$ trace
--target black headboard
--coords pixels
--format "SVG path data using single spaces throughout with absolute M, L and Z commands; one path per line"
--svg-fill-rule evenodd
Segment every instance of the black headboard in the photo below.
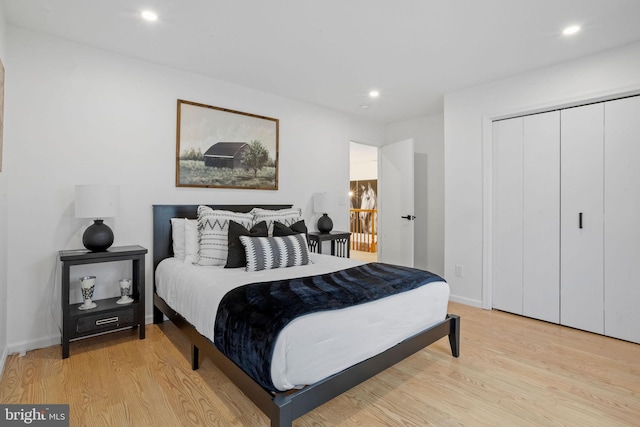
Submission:
M 171 222 L 171 218 L 188 218 L 192 219 L 197 218 L 197 209 L 199 205 L 153 205 L 153 265 L 154 273 L 158 264 L 164 259 L 173 256 Z M 217 210 L 225 210 L 245 213 L 256 207 L 265 209 L 276 210 L 280 209 L 291 208 L 293 205 L 205 205 Z

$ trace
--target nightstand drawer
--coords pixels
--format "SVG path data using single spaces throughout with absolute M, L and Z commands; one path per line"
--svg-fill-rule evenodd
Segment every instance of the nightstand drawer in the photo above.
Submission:
M 132 308 L 122 310 L 82 317 L 77 320 L 76 329 L 76 333 L 94 332 L 99 332 L 103 330 L 107 330 L 130 325 L 134 323 L 134 309 Z

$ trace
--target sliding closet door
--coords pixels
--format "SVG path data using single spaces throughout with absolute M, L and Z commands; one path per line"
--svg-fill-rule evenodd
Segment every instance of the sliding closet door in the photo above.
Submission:
M 604 288 L 603 265 L 603 172 L 604 104 L 601 103 L 561 110 L 561 247 L 561 324 L 602 334 L 604 330 L 603 299 Z
M 640 261 L 640 97 L 633 97 L 605 103 L 605 210 L 605 241 L 604 245 L 605 291 L 604 297 L 605 325 L 605 334 L 611 336 L 640 343 L 640 280 L 637 275 Z
M 493 263 L 492 304 L 494 308 L 522 315 L 522 308 L 523 220 L 523 197 L 522 193 L 523 179 L 522 165 L 523 161 L 523 118 L 508 119 L 493 123 L 493 143 L 494 147 L 493 168 L 494 193 L 493 198 L 493 228 L 494 232 L 493 241 Z
M 552 322 L 559 323 L 560 311 L 560 246 L 560 111 L 524 116 L 523 144 L 523 312 L 525 316 Z

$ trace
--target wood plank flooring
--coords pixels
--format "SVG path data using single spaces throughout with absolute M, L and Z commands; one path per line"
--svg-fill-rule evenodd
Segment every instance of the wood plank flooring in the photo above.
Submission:
M 640 345 L 635 344 L 496 311 L 487 311 L 451 302 L 449 311 L 462 317 L 461 358 L 452 358 L 446 338 L 293 422 L 296 427 L 349 426 L 640 426 Z M 33 351 L 22 357 L 13 354 L 8 358 L 0 385 L 0 403 L 70 403 L 71 426 L 269 426 L 268 419 L 206 359 L 198 371 L 190 371 L 188 343 L 170 322 L 159 325 L 147 325 L 147 338 L 141 342 L 134 331 L 126 331 L 71 343 L 69 359 L 61 360 L 59 346 Z

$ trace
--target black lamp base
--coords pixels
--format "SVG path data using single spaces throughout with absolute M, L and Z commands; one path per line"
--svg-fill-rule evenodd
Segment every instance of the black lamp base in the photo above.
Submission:
M 317 223 L 317 227 L 319 232 L 322 233 L 328 233 L 332 230 L 333 226 L 333 222 L 325 212 L 322 217 L 320 217 Z
M 103 219 L 96 219 L 93 224 L 86 229 L 83 235 L 83 245 L 88 249 L 95 252 L 100 252 L 105 251 L 113 244 L 114 236 L 110 227 L 103 223 Z

